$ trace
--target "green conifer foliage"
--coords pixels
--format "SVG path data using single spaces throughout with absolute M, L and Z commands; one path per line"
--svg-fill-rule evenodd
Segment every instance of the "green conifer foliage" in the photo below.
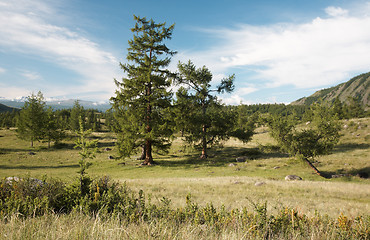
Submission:
M 188 142 L 200 146 L 202 150 L 201 158 L 207 158 L 207 145 L 218 142 L 220 140 L 226 139 L 231 136 L 236 137 L 246 142 L 249 140 L 253 133 L 253 129 L 246 126 L 237 127 L 237 112 L 227 108 L 221 105 L 217 98 L 213 93 L 233 92 L 234 88 L 233 82 L 235 77 L 234 75 L 222 79 L 220 84 L 214 89 L 211 88 L 212 74 L 204 65 L 202 68 L 196 68 L 192 62 L 188 60 L 188 63 L 178 63 L 179 72 L 176 78 L 177 83 L 183 86 L 177 91 L 177 99 L 175 103 L 176 117 L 176 123 L 179 130 L 185 133 L 185 137 Z
M 33 147 L 34 141 L 39 141 L 44 138 L 46 117 L 45 111 L 45 104 L 43 94 L 39 91 L 37 95 L 33 94 L 28 97 L 21 111 L 20 112 L 19 117 L 17 123 L 17 133 L 19 138 L 26 140 L 31 142 L 31 147 Z
M 163 150 L 169 147 L 169 136 L 172 135 L 172 129 L 168 126 L 169 120 L 165 111 L 170 107 L 172 95 L 167 88 L 171 86 L 171 81 L 169 77 L 171 74 L 166 68 L 175 52 L 170 50 L 163 42 L 171 37 L 174 25 L 167 27 L 165 23 L 156 23 L 152 20 L 135 16 L 136 25 L 131 30 L 134 35 L 132 40 L 129 40 L 129 45 L 126 64 L 120 64 L 126 75 L 121 81 L 114 80 L 117 87 L 116 96 L 111 98 L 113 106 L 115 121 L 113 128 L 117 135 L 118 140 L 117 144 L 121 157 L 127 157 L 136 152 L 137 148 L 145 145 L 145 159 L 144 164 L 149 165 L 153 164 L 152 147 Z
M 80 118 L 82 119 L 82 123 L 84 128 L 85 128 L 85 111 L 83 106 L 81 106 L 78 100 L 76 100 L 72 109 L 71 108 L 70 119 L 70 129 L 74 131 L 78 131 L 80 127 Z

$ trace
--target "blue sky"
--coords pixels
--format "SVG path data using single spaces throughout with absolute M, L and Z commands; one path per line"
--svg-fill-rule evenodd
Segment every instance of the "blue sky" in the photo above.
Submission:
M 138 1 L 114 0 L 66 0 L 62 1 L 46 0 L 0 0 L 0 97 L 10 99 L 28 95 L 41 90 L 46 98 L 94 100 L 92 101 L 107 101 L 115 92 L 114 78 L 120 79 L 125 74 L 119 67 L 119 62 L 126 62 L 127 41 L 133 37 L 130 28 L 134 25 L 133 15 L 151 18 L 158 22 L 176 23 L 172 39 L 166 43 L 170 49 L 177 51 L 169 68 L 175 72 L 178 61 L 186 62 L 190 59 L 199 67 L 206 65 L 214 75 L 214 86 L 225 76 L 235 73 L 236 77 L 234 94 L 220 96 L 226 104 L 287 103 L 311 94 L 319 89 L 330 87 L 348 80 L 358 74 L 370 71 L 370 1 L 358 0 L 282 0 L 278 1 L 268 0 L 253 1 L 247 0 L 193 1 L 144 0 Z

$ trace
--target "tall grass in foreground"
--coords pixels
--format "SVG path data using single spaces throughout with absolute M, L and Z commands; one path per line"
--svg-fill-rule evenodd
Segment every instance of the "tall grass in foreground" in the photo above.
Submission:
M 305 218 L 303 214 L 295 213 L 294 210 L 286 209 L 279 215 L 274 216 L 266 215 L 266 218 L 257 214 L 251 214 L 248 218 L 242 217 L 233 217 L 228 220 L 224 219 L 219 222 L 196 223 L 189 220 L 180 222 L 165 218 L 146 221 L 142 219 L 136 222 L 132 222 L 127 219 L 123 219 L 116 215 L 88 215 L 76 212 L 69 214 L 46 214 L 42 216 L 33 218 L 24 218 L 18 215 L 13 215 L 0 220 L 0 239 L 7 239 L 190 239 L 311 239 L 369 239 L 369 218 L 348 219 L 344 216 L 340 216 L 336 219 L 332 219 L 318 215 L 311 218 Z
M 342 214 L 335 218 L 318 213 L 313 216 L 309 216 L 292 208 L 281 207 L 276 213 L 271 214 L 268 210 L 266 202 L 262 203 L 249 202 L 252 207 L 252 211 L 247 208 L 226 210 L 226 206 L 216 207 L 210 202 L 202 206 L 192 201 L 191 195 L 186 196 L 186 205 L 174 208 L 170 206 L 171 200 L 163 197 L 159 203 L 152 204 L 150 197 L 146 197 L 143 191 L 134 192 L 124 186 L 111 182 L 105 177 L 94 181 L 84 188 L 80 188 L 79 182 L 67 185 L 59 181 L 42 182 L 31 178 L 27 179 L 8 179 L 0 182 L 0 233 L 1 239 L 370 239 L 370 216 L 366 215 L 350 218 Z

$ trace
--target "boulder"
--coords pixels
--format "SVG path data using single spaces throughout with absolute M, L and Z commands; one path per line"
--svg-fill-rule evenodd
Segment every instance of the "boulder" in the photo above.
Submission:
M 302 178 L 296 175 L 287 175 L 285 178 L 286 181 L 289 181 L 302 180 Z
M 258 187 L 259 186 L 265 185 L 267 183 L 263 182 L 256 182 L 255 185 L 256 186 Z
M 237 157 L 236 160 L 236 162 L 246 162 L 247 158 L 248 157 L 242 156 L 241 157 Z
M 232 163 L 231 163 L 227 166 L 232 167 L 236 166 L 236 164 Z

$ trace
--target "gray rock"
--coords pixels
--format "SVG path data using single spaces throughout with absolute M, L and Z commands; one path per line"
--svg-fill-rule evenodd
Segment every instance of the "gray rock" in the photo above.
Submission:
M 279 169 L 281 167 L 278 166 L 276 166 L 272 169 Z
M 267 184 L 264 182 L 257 182 L 256 181 L 255 186 L 261 186 Z
M 237 157 L 236 160 L 236 162 L 246 162 L 247 158 L 248 157 L 242 156 L 241 157 Z
M 302 178 L 296 175 L 287 175 L 285 178 L 286 181 L 289 181 L 302 180 Z
M 236 166 L 236 164 L 232 163 L 231 163 L 227 166 L 232 167 Z

